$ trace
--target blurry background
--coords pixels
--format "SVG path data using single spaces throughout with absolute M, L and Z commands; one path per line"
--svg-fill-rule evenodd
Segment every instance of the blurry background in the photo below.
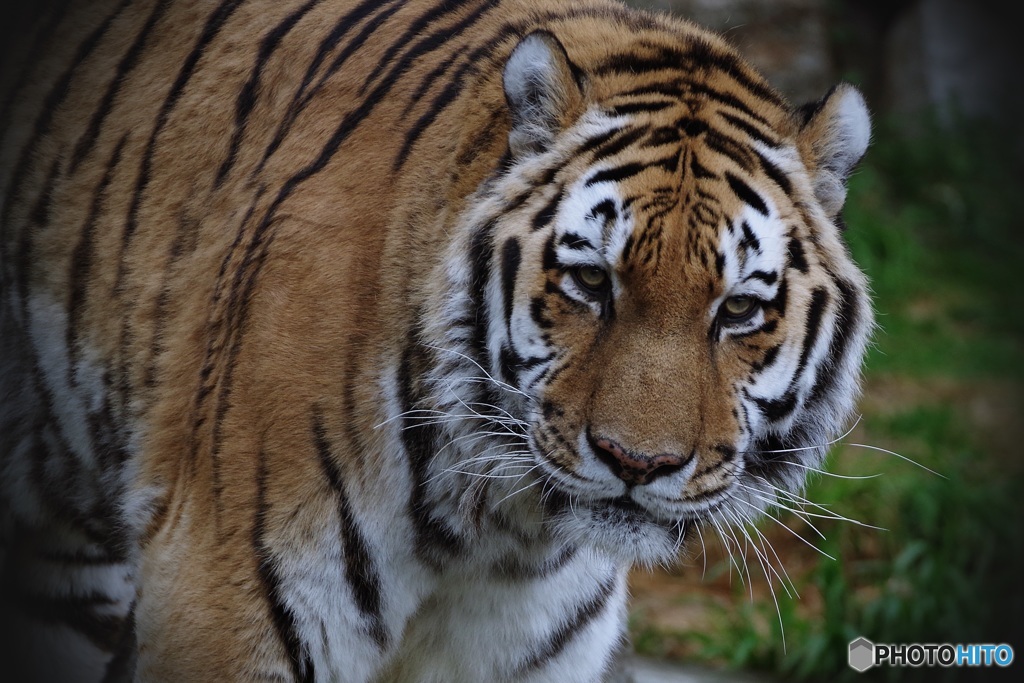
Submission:
M 815 475 L 805 497 L 804 512 L 778 511 L 755 531 L 724 540 L 706 532 L 680 567 L 632 575 L 631 644 L 640 655 L 747 671 L 780 681 L 905 680 L 989 680 L 1005 678 L 1024 667 L 1024 370 L 1024 320 L 1019 279 L 1024 267 L 1024 202 L 1020 48 L 1012 3 L 956 0 L 632 0 L 633 5 L 672 11 L 720 31 L 796 104 L 818 99 L 838 80 L 852 81 L 864 91 L 874 115 L 874 142 L 852 182 L 845 212 L 848 246 L 872 282 L 880 326 L 868 359 L 866 385 L 857 426 L 830 454 L 827 470 L 842 477 Z M 881 643 L 1010 643 L 1019 659 L 1009 672 L 928 668 L 875 670 L 859 675 L 847 666 L 848 642 L 859 636 Z M 943 475 L 937 476 L 896 456 L 856 444 L 888 449 Z M 881 530 L 827 518 L 836 515 L 885 529 Z

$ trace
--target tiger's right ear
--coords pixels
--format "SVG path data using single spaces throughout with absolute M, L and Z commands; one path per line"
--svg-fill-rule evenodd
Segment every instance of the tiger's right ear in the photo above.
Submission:
M 846 183 L 853 169 L 865 153 L 870 139 L 870 118 L 864 98 L 856 88 L 846 83 L 835 87 L 819 101 L 799 108 L 796 113 L 798 127 L 797 141 L 812 176 L 815 195 L 830 218 L 837 217 L 842 208 L 846 195 Z
M 540 153 L 546 150 L 559 132 L 570 125 L 583 111 L 583 95 L 577 75 L 578 71 L 571 62 L 562 44 L 554 35 L 539 29 L 525 36 L 514 49 L 505 65 L 503 73 L 503 86 L 511 117 L 511 128 L 509 134 L 509 146 L 513 157 Z

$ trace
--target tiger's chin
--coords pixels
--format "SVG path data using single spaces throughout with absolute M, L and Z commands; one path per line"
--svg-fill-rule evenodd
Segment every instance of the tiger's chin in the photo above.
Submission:
M 575 499 L 570 500 L 568 496 L 555 493 L 549 500 L 549 514 L 552 502 L 556 508 L 549 518 L 556 534 L 572 542 L 592 546 L 622 563 L 649 567 L 657 564 L 670 565 L 677 561 L 692 524 L 690 520 L 666 521 L 658 518 L 642 506 L 626 498 L 587 501 Z

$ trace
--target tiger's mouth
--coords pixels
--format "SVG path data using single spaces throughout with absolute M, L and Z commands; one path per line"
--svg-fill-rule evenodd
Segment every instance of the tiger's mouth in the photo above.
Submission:
M 588 498 L 571 494 L 554 486 L 549 488 L 544 500 L 546 512 L 551 520 L 573 540 L 592 544 L 630 563 L 671 562 L 676 558 L 698 518 L 689 515 L 669 518 L 633 499 L 630 493 L 611 498 Z
M 637 501 L 628 493 L 614 498 L 603 498 L 591 499 L 573 498 L 561 493 L 564 502 L 577 510 L 586 509 L 592 514 L 595 522 L 621 527 L 639 527 L 646 524 L 650 524 L 667 528 L 688 524 L 693 521 L 690 515 L 668 517 L 656 510 Z
M 598 501 L 590 505 L 597 519 L 611 525 L 626 526 L 638 526 L 645 523 L 663 523 L 651 511 L 634 500 L 627 494 L 614 499 Z

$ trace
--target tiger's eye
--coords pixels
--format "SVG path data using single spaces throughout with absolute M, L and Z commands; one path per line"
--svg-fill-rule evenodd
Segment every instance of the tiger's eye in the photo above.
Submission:
M 608 275 L 603 269 L 591 266 L 585 266 L 579 268 L 574 271 L 576 279 L 585 287 L 592 290 L 600 290 L 605 286 L 608 280 Z
M 757 305 L 757 300 L 752 297 L 744 296 L 734 296 L 726 299 L 723 304 L 722 310 L 725 315 L 725 317 L 733 321 L 744 320 L 755 312 Z

